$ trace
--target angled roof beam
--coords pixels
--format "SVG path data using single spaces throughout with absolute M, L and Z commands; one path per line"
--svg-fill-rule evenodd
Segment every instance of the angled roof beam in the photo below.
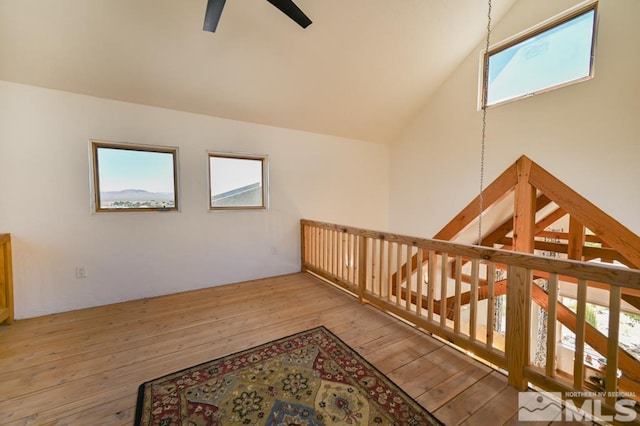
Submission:
M 536 223 L 536 231 L 535 229 L 536 235 L 542 232 L 548 227 L 568 214 L 562 208 L 558 208 L 552 212 L 542 219 Z
M 517 175 L 516 164 L 514 163 L 489 185 L 483 192 L 483 211 L 502 199 L 513 189 L 517 182 Z M 435 235 L 432 239 L 448 240 L 452 240 L 467 226 L 478 217 L 480 206 L 480 196 L 476 196 L 469 204 Z
M 541 167 L 535 163 L 532 163 L 529 179 L 531 184 L 541 191 L 560 207 L 567 211 L 581 223 L 597 235 L 611 247 L 628 259 L 635 268 L 640 268 L 640 238 L 627 228 L 605 213 Z

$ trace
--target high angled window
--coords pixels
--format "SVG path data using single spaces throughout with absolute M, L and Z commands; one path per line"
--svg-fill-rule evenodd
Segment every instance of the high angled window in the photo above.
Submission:
M 210 210 L 255 209 L 266 209 L 268 205 L 268 168 L 267 157 L 261 155 L 218 153 L 213 152 L 209 154 L 209 201 Z
M 178 211 L 177 156 L 177 148 L 127 144 L 121 143 L 91 141 L 93 176 L 93 199 L 96 212 L 150 211 Z
M 593 62 L 597 3 L 593 2 L 588 5 L 568 12 L 556 19 L 490 49 L 484 56 L 484 69 L 488 69 L 486 100 L 483 99 L 483 107 L 529 96 L 589 79 L 593 74 Z

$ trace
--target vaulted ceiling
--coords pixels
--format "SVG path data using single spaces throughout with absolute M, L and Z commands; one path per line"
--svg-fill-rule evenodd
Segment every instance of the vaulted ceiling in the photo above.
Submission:
M 265 0 L 228 0 L 215 35 L 201 30 L 207 0 L 0 0 L 0 79 L 102 97 L 257 123 L 366 140 L 386 142 L 393 139 L 449 74 L 482 41 L 486 28 L 487 2 L 482 0 L 296 0 L 297 4 L 314 22 L 303 30 Z M 497 22 L 517 0 L 493 0 L 493 22 Z

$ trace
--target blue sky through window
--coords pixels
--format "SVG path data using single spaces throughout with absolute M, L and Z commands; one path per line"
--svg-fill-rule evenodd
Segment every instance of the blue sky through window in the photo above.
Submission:
M 100 192 L 119 191 L 130 189 L 142 190 L 150 192 L 167 193 L 174 193 L 174 166 L 172 153 L 98 147 L 98 167 L 100 188 Z
M 589 76 L 591 72 L 591 60 L 595 10 L 593 9 L 563 23 L 496 53 L 490 55 L 489 62 L 488 89 L 487 104 L 489 105 L 537 92 L 548 88 L 557 86 Z

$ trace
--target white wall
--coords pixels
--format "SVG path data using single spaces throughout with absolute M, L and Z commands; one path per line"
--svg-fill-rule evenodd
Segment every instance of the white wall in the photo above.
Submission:
M 599 5 L 599 25 L 594 79 L 586 82 L 489 109 L 486 149 L 485 185 L 489 183 L 523 154 L 539 164 L 635 233 L 640 233 L 640 80 L 640 49 L 635 45 L 640 36 L 637 18 L 640 14 L 640 0 L 602 0 Z M 481 112 L 477 111 L 478 74 L 481 44 L 460 65 L 391 148 L 390 153 L 390 229 L 395 232 L 427 237 L 431 237 L 476 196 L 479 190 L 481 126 Z M 577 4 L 576 0 L 519 0 L 492 32 L 492 43 L 496 43 L 530 27 Z
M 388 148 L 384 145 L 264 126 L 102 99 L 0 81 L 0 232 L 11 232 L 13 240 L 16 317 L 21 318 L 299 271 L 299 218 L 307 218 L 381 229 L 387 225 Z M 114 213 L 92 214 L 90 210 L 89 143 L 90 138 L 145 144 L 179 146 L 180 163 L 181 213 Z M 208 212 L 207 200 L 207 150 L 248 152 L 270 156 L 270 211 Z M 87 267 L 87 279 L 75 279 L 75 266 Z

